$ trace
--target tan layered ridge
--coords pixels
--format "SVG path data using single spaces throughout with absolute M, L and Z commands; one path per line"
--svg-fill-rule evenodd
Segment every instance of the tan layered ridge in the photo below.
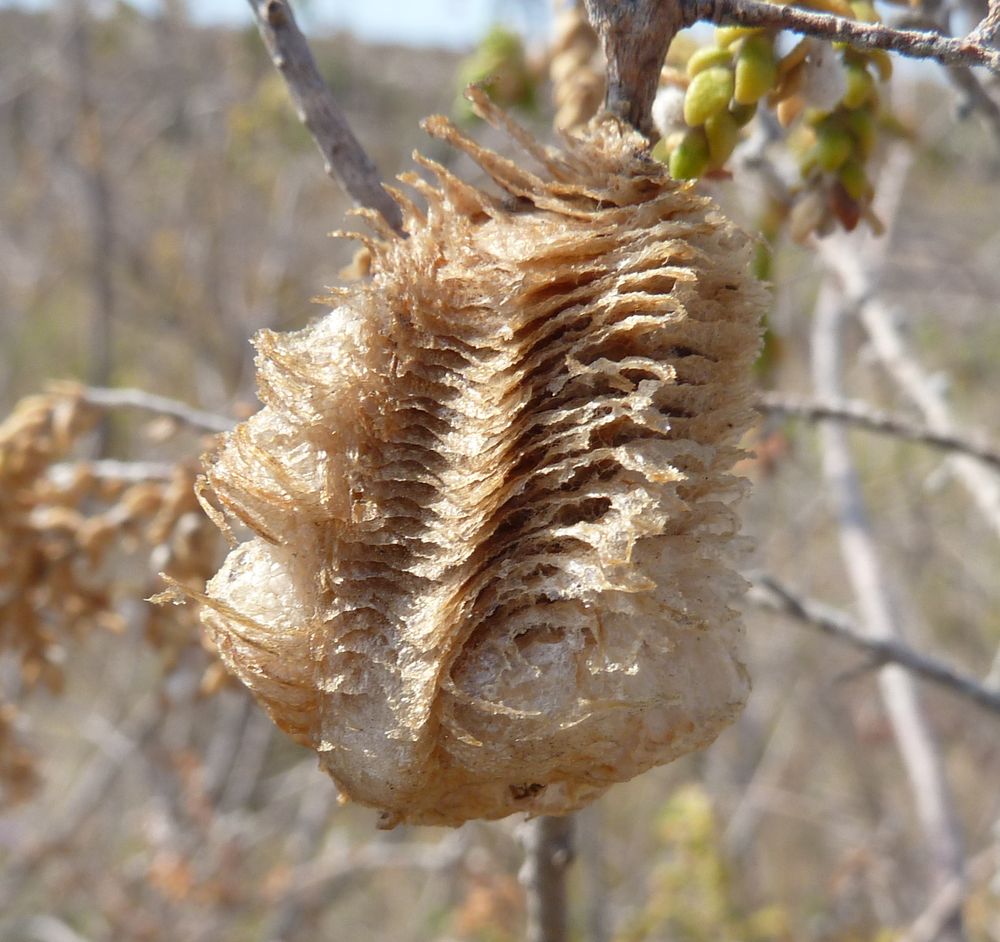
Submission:
M 732 506 L 743 488 L 730 472 L 752 414 L 747 371 L 758 345 L 759 290 L 747 276 L 747 240 L 705 199 L 670 179 L 634 135 L 612 120 L 592 125 L 562 153 L 545 152 L 516 128 L 507 127 L 539 167 L 538 175 L 479 147 L 438 117 L 426 129 L 471 156 L 500 190 L 494 195 L 421 158 L 436 183 L 405 175 L 426 209 L 399 195 L 409 239 L 386 232 L 372 244 L 372 278 L 339 292 L 333 312 L 297 334 L 261 333 L 257 339 L 261 411 L 229 435 L 207 478 L 222 504 L 257 534 L 234 550 L 207 589 L 204 621 L 229 667 L 254 691 L 280 727 L 315 750 L 344 795 L 383 810 L 383 822 L 451 824 L 517 812 L 563 813 L 584 805 L 611 785 L 709 743 L 737 715 L 749 690 L 739 655 L 741 625 L 732 604 L 742 585 L 727 561 L 740 525 Z M 506 120 L 479 97 L 476 106 L 497 125 Z

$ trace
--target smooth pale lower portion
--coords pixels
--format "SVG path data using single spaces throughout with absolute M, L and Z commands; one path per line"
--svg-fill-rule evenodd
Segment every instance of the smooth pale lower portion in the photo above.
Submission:
M 670 565 L 656 549 L 664 540 L 653 536 L 637 544 L 632 562 L 637 574 L 661 575 L 650 594 L 605 592 L 590 605 L 578 600 L 555 602 L 507 620 L 494 634 L 486 623 L 459 651 L 448 652 L 449 669 L 440 676 L 442 649 L 429 651 L 424 659 L 428 682 L 408 688 L 410 726 L 398 728 L 401 704 L 393 701 L 392 679 L 368 658 L 353 677 L 339 663 L 340 681 L 330 690 L 323 680 L 327 625 L 317 618 L 319 606 L 307 578 L 296 585 L 294 550 L 255 539 L 237 547 L 207 589 L 215 601 L 240 615 L 241 631 L 233 632 L 233 618 L 206 611 L 207 624 L 225 618 L 225 656 L 238 659 L 245 682 L 263 699 L 280 702 L 277 721 L 288 728 L 289 700 L 299 699 L 306 729 L 288 731 L 319 752 L 320 762 L 345 795 L 382 809 L 385 823 L 453 824 L 471 817 L 500 817 L 516 812 L 565 813 L 589 803 L 611 785 L 709 744 L 737 716 L 749 693 L 749 678 L 739 656 L 742 629 L 734 617 L 709 629 L 671 608 Z M 323 717 L 321 730 L 308 729 L 315 716 Z

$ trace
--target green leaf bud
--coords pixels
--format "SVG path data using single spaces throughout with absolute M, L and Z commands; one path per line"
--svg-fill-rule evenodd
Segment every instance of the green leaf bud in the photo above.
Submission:
M 723 165 L 732 153 L 740 138 L 740 126 L 728 110 L 724 110 L 707 119 L 704 126 L 705 133 L 708 141 L 710 169 L 718 169 Z
M 727 48 L 743 38 L 764 33 L 764 27 L 722 26 L 716 28 L 715 33 L 715 40 L 717 45 L 721 47 Z
M 708 68 L 715 66 L 726 66 L 730 65 L 732 57 L 728 49 L 715 46 L 708 46 L 697 50 L 690 58 L 687 63 L 686 70 L 688 77 L 692 78 Z
M 669 169 L 672 176 L 676 179 L 695 179 L 701 176 L 708 168 L 709 160 L 709 146 L 705 131 L 701 128 L 692 128 L 687 131 L 679 144 L 670 156 Z
M 867 201 L 871 196 L 871 187 L 862 165 L 856 159 L 849 159 L 841 167 L 838 174 L 838 178 L 846 193 L 854 200 L 858 202 Z
M 711 116 L 726 108 L 733 95 L 734 85 L 734 77 L 731 69 L 721 66 L 714 66 L 699 73 L 693 78 L 686 92 L 684 103 L 684 120 L 691 127 L 700 126 Z
M 842 128 L 827 124 L 817 129 L 817 140 L 815 150 L 815 154 L 818 165 L 824 170 L 830 172 L 836 172 L 851 156 L 854 149 L 854 142 L 850 134 Z
M 745 38 L 737 56 L 735 72 L 734 99 L 738 104 L 753 104 L 774 87 L 777 79 L 777 65 L 774 54 L 772 37 L 765 35 L 756 35 Z
M 845 67 L 847 86 L 842 102 L 847 109 L 858 109 L 868 102 L 874 91 L 874 81 L 871 75 L 863 65 L 851 64 Z

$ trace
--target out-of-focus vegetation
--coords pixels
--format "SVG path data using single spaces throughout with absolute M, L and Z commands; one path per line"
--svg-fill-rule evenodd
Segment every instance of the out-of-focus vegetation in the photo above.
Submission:
M 2 100 L 3 231 L 4 313 L 0 326 L 3 349 L 18 351 L 0 377 L 0 393 L 6 403 L 47 375 L 88 377 L 93 269 L 106 264 L 113 284 L 111 382 L 165 391 L 190 390 L 188 398 L 222 406 L 253 393 L 248 338 L 257 328 L 298 325 L 311 314 L 307 301 L 335 279 L 352 248 L 323 238 L 338 225 L 348 204 L 323 173 L 313 145 L 288 104 L 287 95 L 252 26 L 239 31 L 194 29 L 184 20 L 182 4 L 169 5 L 163 18 L 151 21 L 123 3 L 111 18 L 87 20 L 84 56 L 80 56 L 76 18 L 61 7 L 48 17 L 3 9 Z M 455 56 L 399 48 L 370 50 L 343 36 L 315 45 L 320 66 L 375 160 L 387 171 L 399 168 L 422 138 L 415 116 L 450 109 Z M 91 195 L 95 172 L 107 179 L 110 243 L 96 246 Z
M 45 530 L 13 484 L 0 497 L 0 572 L 29 545 L 13 524 L 30 528 L 38 553 L 13 598 L 9 580 L 0 585 L 0 606 L 26 602 L 55 569 L 104 592 L 85 632 L 63 630 L 58 599 L 38 629 L 45 642 L 26 673 L 21 618 L 0 624 L 0 775 L 8 783 L 0 816 L 0 938 L 7 940 L 303 940 L 350 938 L 503 942 L 521 937 L 518 821 L 376 833 L 368 810 L 338 806 L 333 786 L 242 691 L 215 678 L 191 614 L 142 602 L 176 555 L 185 503 L 166 529 L 152 526 L 169 482 L 156 497 L 111 539 L 97 566 L 68 556 L 61 522 Z M 41 15 L 0 8 L 0 415 L 56 378 L 137 387 L 232 416 L 253 408 L 251 335 L 259 328 L 297 328 L 317 310 L 309 304 L 351 259 L 352 245 L 324 238 L 348 208 L 296 118 L 254 30 L 195 29 L 174 1 L 152 19 L 123 4 L 99 20 L 68 4 Z M 582 818 L 571 892 L 575 939 L 889 942 L 926 907 L 926 863 L 913 804 L 870 669 L 858 670 L 859 657 L 783 619 L 747 612 L 755 695 L 741 720 L 712 749 L 618 787 Z M 956 124 L 944 85 L 903 72 L 893 108 L 918 139 L 881 292 L 894 302 L 931 383 L 946 383 L 962 422 L 1000 438 L 996 401 L 1000 340 L 1000 231 L 995 143 L 973 120 Z M 907 589 L 902 604 L 911 643 L 985 676 L 1000 644 L 1000 542 L 990 523 L 959 488 L 940 454 L 859 433 L 852 439 L 889 567 Z M 756 482 L 746 510 L 759 564 L 833 604 L 852 608 L 817 470 L 816 439 L 807 425 L 764 421 L 745 470 Z M 417 127 L 421 116 L 453 109 L 457 56 L 437 50 L 370 47 L 344 36 L 314 40 L 318 61 L 356 132 L 387 176 L 407 167 L 412 148 L 450 161 Z M 971 940 L 1000 940 L 996 850 L 1000 835 L 1000 724 L 952 696 L 924 689 L 974 868 L 965 913 Z M 713 192 L 744 225 L 775 237 L 760 259 L 776 285 L 763 386 L 808 390 L 806 347 L 818 277 L 812 252 L 784 241 L 753 176 L 713 185 Z M 60 461 L 102 457 L 163 464 L 194 459 L 207 442 L 165 423 L 115 411 L 75 433 Z M 853 392 L 883 406 L 906 408 L 857 335 L 847 372 Z M 62 478 L 83 513 L 97 519 L 121 503 L 124 492 Z M 12 469 L 11 451 L 0 450 L 0 482 Z M 543 129 L 552 117 L 543 104 L 530 120 Z

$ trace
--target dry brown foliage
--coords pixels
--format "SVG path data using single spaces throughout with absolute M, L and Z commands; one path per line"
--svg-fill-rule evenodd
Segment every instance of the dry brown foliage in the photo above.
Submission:
M 123 631 L 126 623 L 119 607 L 124 600 L 142 598 L 156 590 L 161 569 L 179 582 L 200 586 L 216 566 L 219 553 L 218 536 L 198 505 L 193 490 L 196 469 L 190 464 L 177 464 L 163 479 L 131 480 L 127 466 L 110 464 L 77 458 L 103 411 L 87 402 L 84 387 L 60 383 L 49 392 L 23 399 L 0 426 L 0 652 L 17 657 L 22 691 L 41 686 L 57 692 L 62 688 L 68 646 L 92 629 Z M 0 707 L 0 739 L 5 740 L 0 778 L 11 797 L 25 797 L 30 753 L 15 743 L 13 706 Z M 147 626 L 152 641 L 166 651 L 168 663 L 183 646 L 198 642 L 192 615 L 165 617 L 158 608 L 149 607 Z

